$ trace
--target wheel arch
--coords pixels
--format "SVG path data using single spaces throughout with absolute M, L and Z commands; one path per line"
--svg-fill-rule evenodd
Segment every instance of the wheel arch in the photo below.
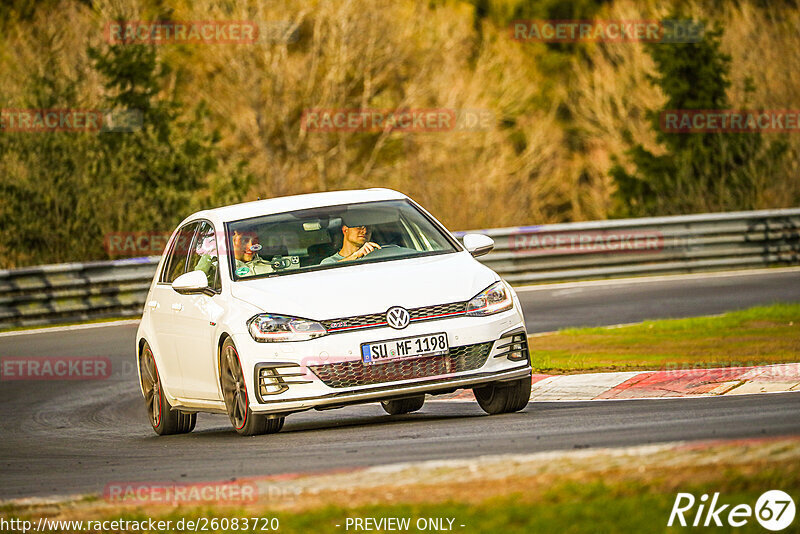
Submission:
M 227 331 L 221 332 L 217 341 L 216 354 L 216 363 L 215 367 L 216 375 L 216 380 L 220 395 L 222 395 L 221 370 L 221 353 L 223 345 L 227 339 L 232 339 L 232 337 Z
M 144 345 L 147 341 L 145 337 L 141 336 L 136 345 L 136 357 L 137 381 L 139 385 L 140 391 L 144 398 L 144 391 L 142 383 L 141 372 L 141 358 L 142 352 Z
M 144 397 L 144 393 L 141 376 L 140 360 L 143 348 L 146 342 L 149 346 L 152 354 L 156 369 L 156 371 L 161 378 L 161 369 L 162 369 L 159 352 L 159 347 L 144 335 L 142 335 L 137 342 L 136 358 L 137 374 L 137 379 L 142 396 Z M 170 392 L 168 384 L 165 384 L 163 378 L 161 381 L 161 388 L 169 402 L 174 402 L 175 398 Z

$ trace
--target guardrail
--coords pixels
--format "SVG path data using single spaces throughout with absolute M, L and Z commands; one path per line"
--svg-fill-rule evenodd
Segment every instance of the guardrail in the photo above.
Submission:
M 788 209 L 583 222 L 512 228 L 479 230 L 495 240 L 495 249 L 483 261 L 510 283 L 518 284 L 642 275 L 760 267 L 775 265 L 792 265 L 800 263 L 800 208 Z
M 800 264 L 800 208 L 789 209 L 584 222 L 457 232 L 458 237 L 468 233 L 483 233 L 495 239 L 495 250 L 479 259 L 514 285 L 559 281 L 786 265 Z M 149 257 L 99 262 L 62 264 L 0 271 L 0 328 L 59 323 L 106 317 L 139 317 L 158 257 Z

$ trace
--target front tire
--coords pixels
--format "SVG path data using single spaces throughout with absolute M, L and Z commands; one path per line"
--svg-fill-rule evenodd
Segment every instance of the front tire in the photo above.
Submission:
M 425 400 L 425 394 L 418 396 L 400 399 L 382 401 L 381 404 L 384 410 L 391 415 L 397 415 L 404 414 L 416 411 L 422 408 Z
M 530 399 L 532 381 L 530 376 L 522 379 L 514 381 L 502 383 L 494 383 L 481 387 L 473 388 L 476 399 L 481 408 L 487 413 L 492 415 L 506 413 L 511 413 L 519 411 L 526 407 Z
M 165 435 L 187 433 L 191 432 L 196 424 L 196 413 L 188 413 L 172 408 L 164 393 L 153 354 L 147 342 L 145 342 L 140 353 L 140 378 L 145 399 L 145 403 L 151 425 L 158 435 Z
M 253 413 L 249 406 L 249 399 L 238 353 L 231 339 L 227 338 L 223 344 L 220 356 L 220 368 L 222 392 L 228 414 L 234 428 L 240 435 L 251 436 L 278 432 L 283 428 L 285 416 L 269 418 L 265 415 Z

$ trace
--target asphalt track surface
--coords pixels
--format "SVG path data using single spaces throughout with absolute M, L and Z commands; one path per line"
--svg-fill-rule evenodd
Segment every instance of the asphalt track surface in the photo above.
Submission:
M 770 272 L 765 270 L 699 274 L 687 276 L 670 276 L 534 286 L 517 290 L 524 308 L 528 332 L 533 333 L 557 330 L 564 327 L 597 326 L 638 322 L 649 319 L 674 318 L 721 314 L 725 312 L 781 302 L 800 302 L 800 269 L 783 269 Z
M 138 388 L 133 355 L 136 326 L 126 325 L 0 337 L 0 356 L 103 356 L 111 358 L 113 371 L 110 379 L 91 381 L 0 381 L 0 499 L 102 492 L 108 483 L 222 481 L 234 478 L 296 472 L 310 472 L 402 462 L 595 447 L 635 445 L 671 441 L 800 435 L 800 394 L 792 393 L 712 398 L 623 401 L 531 403 L 522 413 L 487 417 L 475 403 L 429 401 L 418 414 L 390 417 L 377 405 L 363 405 L 325 412 L 308 412 L 291 415 L 280 434 L 247 438 L 237 436 L 225 416 L 200 414 L 195 432 L 182 436 L 157 437 L 150 428 Z M 559 327 L 624 323 L 650 318 L 700 315 L 780 301 L 800 301 L 800 271 L 718 277 L 659 279 L 626 283 L 571 285 L 520 291 L 530 332 L 552 330 Z

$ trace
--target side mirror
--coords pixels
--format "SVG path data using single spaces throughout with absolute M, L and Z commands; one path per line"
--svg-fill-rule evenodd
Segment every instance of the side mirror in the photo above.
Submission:
M 469 251 L 473 257 L 478 257 L 489 253 L 494 247 L 494 240 L 486 235 L 480 234 L 467 234 L 463 236 L 463 246 Z
M 200 293 L 213 294 L 213 290 L 208 287 L 208 283 L 206 275 L 203 271 L 198 270 L 185 273 L 176 278 L 170 286 L 177 292 L 184 295 L 198 294 Z

